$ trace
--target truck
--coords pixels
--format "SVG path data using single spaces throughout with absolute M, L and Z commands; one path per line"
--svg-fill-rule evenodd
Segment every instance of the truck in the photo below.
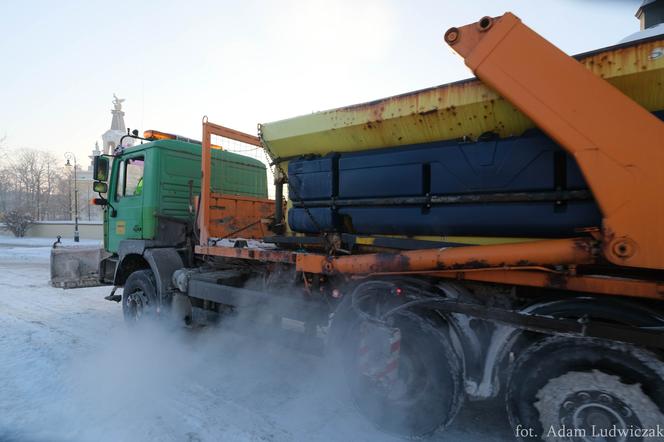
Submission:
M 444 41 L 466 61 L 476 78 L 370 102 L 260 125 L 257 137 L 203 120 L 201 142 L 155 131 L 144 133 L 141 144 L 95 160 L 97 203 L 105 207 L 104 249 L 92 266 L 81 250 L 53 249 L 52 284 L 67 287 L 104 283 L 113 287 L 108 299 L 121 302 L 125 319 L 131 323 L 153 317 L 191 324 L 202 311 L 223 317 L 264 308 L 279 328 L 287 318 L 302 324 L 297 333 L 311 341 L 322 341 L 334 361 L 340 364 L 358 409 L 383 430 L 410 437 L 428 435 L 447 427 L 466 401 L 502 399 L 518 438 L 556 440 L 551 428 L 590 434 L 617 429 L 641 437 L 664 426 L 664 178 L 664 36 L 653 36 L 570 57 L 526 26 L 515 15 L 509 13 L 446 31 Z M 213 136 L 265 149 L 274 173 L 275 199 L 268 199 L 266 167 L 261 162 L 213 146 Z

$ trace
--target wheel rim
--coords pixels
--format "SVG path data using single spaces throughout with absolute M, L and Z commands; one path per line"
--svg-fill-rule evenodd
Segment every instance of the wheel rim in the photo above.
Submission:
M 537 393 L 538 400 L 535 404 L 540 416 L 540 421 L 546 437 L 550 429 L 559 430 L 569 430 L 574 436 L 568 439 L 575 441 L 589 441 L 623 442 L 634 440 L 624 434 L 629 434 L 629 429 L 640 428 L 651 428 L 664 418 L 650 398 L 644 393 L 639 384 L 627 384 L 618 377 L 597 370 L 590 372 L 570 372 L 549 381 Z M 559 440 L 549 435 L 544 440 Z
M 141 319 L 148 304 L 148 300 L 143 290 L 137 289 L 127 295 L 127 304 L 129 315 L 131 318 L 137 321 Z
M 559 411 L 561 424 L 572 428 L 583 429 L 586 434 L 590 434 L 598 430 L 607 430 L 614 427 L 618 429 L 641 428 L 641 423 L 631 407 L 614 395 L 606 392 L 594 390 L 584 390 L 568 396 Z

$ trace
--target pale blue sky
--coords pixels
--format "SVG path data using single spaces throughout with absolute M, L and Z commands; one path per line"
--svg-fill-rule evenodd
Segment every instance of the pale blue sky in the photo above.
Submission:
M 509 10 L 521 17 L 523 21 L 570 55 L 610 45 L 639 29 L 634 14 L 641 0 L 549 0 L 463 1 L 455 0 L 419 1 L 360 0 L 206 1 L 34 1 L 0 0 L 0 136 L 6 133 L 8 146 L 48 149 L 59 155 L 69 149 L 84 157 L 109 126 L 112 94 L 125 98 L 126 125 L 142 130 L 152 128 L 200 139 L 200 118 L 207 114 L 211 121 L 255 134 L 256 123 L 277 120 L 324 109 L 366 101 L 465 78 L 470 75 L 460 58 L 443 44 L 442 37 L 446 28 L 466 24 L 486 15 L 497 15 Z

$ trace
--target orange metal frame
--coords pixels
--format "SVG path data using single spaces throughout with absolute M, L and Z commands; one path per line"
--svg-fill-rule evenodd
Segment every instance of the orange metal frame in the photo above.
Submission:
M 212 246 L 198 246 L 195 251 L 200 254 L 265 262 L 276 262 L 294 265 L 297 271 L 322 274 L 337 274 L 360 278 L 385 275 L 426 275 L 435 277 L 513 285 L 540 287 L 617 296 L 625 296 L 649 299 L 664 300 L 664 284 L 654 281 L 590 275 L 575 275 L 575 264 L 592 263 L 596 254 L 591 240 L 572 240 L 553 240 L 514 244 L 460 247 L 436 250 L 425 250 L 400 253 L 368 254 L 354 256 L 332 257 L 314 253 L 305 253 L 282 250 L 268 250 Z M 547 266 L 568 264 L 568 270 L 555 270 Z
M 591 72 L 526 26 L 513 14 L 508 13 L 496 18 L 484 17 L 479 22 L 447 30 L 445 41 L 462 56 L 479 79 L 502 95 L 529 117 L 545 132 L 575 157 L 603 213 L 602 250 L 607 260 L 618 265 L 657 269 L 664 269 L 664 202 L 661 197 L 664 181 L 664 123 L 604 80 Z
M 514 268 L 496 269 L 480 269 L 476 271 L 470 270 L 459 272 L 452 271 L 431 273 L 431 275 L 446 278 L 522 286 L 539 287 L 567 290 L 579 293 L 592 293 L 615 296 L 623 296 L 659 300 L 664 300 L 664 286 L 661 282 L 591 275 L 575 275 L 568 272 L 562 272 L 543 269 Z
M 211 185 L 212 160 L 211 157 L 211 136 L 215 135 L 260 147 L 262 146 L 258 137 L 208 122 L 207 117 L 204 117 L 202 128 L 202 149 L 201 158 L 202 164 L 201 187 L 201 197 L 199 214 L 200 246 L 207 246 L 210 237 L 212 192 Z
M 266 250 L 208 246 L 199 248 L 200 253 L 231 258 L 254 259 L 270 262 L 280 262 L 296 264 L 298 271 L 310 273 L 362 275 L 386 273 L 430 272 L 452 270 L 459 272 L 465 269 L 504 269 L 510 267 L 532 267 L 552 265 L 565 265 L 588 264 L 594 261 L 593 241 L 585 239 L 563 239 L 526 242 L 522 243 L 458 247 L 427 250 L 417 250 L 398 253 L 377 253 L 335 257 L 314 253 L 305 253 L 277 250 Z

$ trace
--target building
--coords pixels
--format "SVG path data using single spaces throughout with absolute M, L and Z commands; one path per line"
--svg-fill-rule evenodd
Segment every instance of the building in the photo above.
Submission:
M 114 149 L 119 145 L 122 137 L 127 134 L 127 131 L 124 119 L 125 114 L 122 110 L 122 103 L 126 100 L 118 98 L 114 93 L 113 95 L 114 99 L 113 101 L 114 109 L 111 110 L 112 116 L 111 127 L 102 135 L 103 149 L 103 154 L 113 154 Z
M 122 137 L 127 134 L 124 118 L 125 113 L 122 109 L 122 103 L 126 100 L 119 98 L 113 93 L 113 109 L 111 110 L 112 118 L 110 128 L 102 134 L 102 149 L 96 141 L 94 148 L 89 156 L 89 162 L 87 168 L 77 165 L 75 191 L 78 195 L 79 219 L 88 221 L 101 220 L 103 211 L 100 206 L 94 206 L 90 204 L 90 200 L 96 196 L 92 190 L 94 157 L 104 154 L 111 155 L 120 143 Z M 133 145 L 133 138 L 125 139 L 124 146 L 129 146 Z

